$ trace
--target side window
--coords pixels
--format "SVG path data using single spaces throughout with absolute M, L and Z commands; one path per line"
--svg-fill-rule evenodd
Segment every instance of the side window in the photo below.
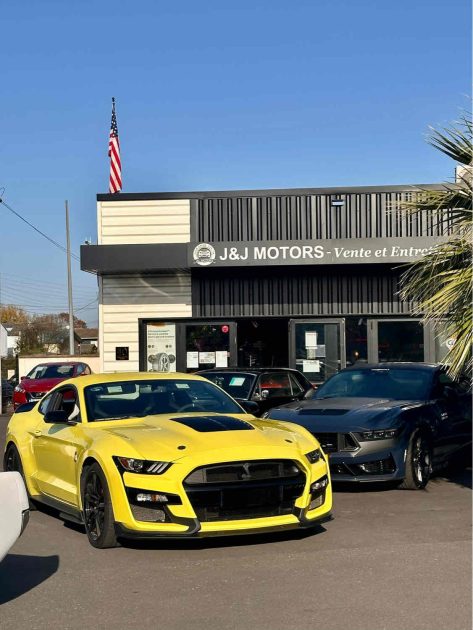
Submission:
M 288 373 L 276 372 L 274 373 L 267 373 L 260 376 L 258 387 L 258 392 L 265 398 L 271 398 L 287 396 L 291 396 L 292 394 L 291 386 L 288 375 Z M 267 395 L 262 395 L 262 391 L 268 391 Z
M 88 375 L 91 374 L 91 370 L 89 366 L 84 364 L 84 369 L 83 373 L 84 375 Z
M 79 406 L 77 392 L 75 388 L 71 387 L 65 387 L 55 391 L 56 395 L 53 406 L 55 411 L 63 410 L 67 413 L 69 419 L 73 419 L 80 420 L 79 415 L 80 411 Z
M 301 385 L 297 379 L 293 374 L 289 374 L 289 377 L 291 382 L 292 388 L 292 392 L 294 396 L 298 396 L 304 393 L 304 389 Z
M 38 412 L 42 415 L 44 416 L 46 412 L 47 412 L 51 402 L 54 395 L 55 394 L 50 394 L 52 395 L 45 396 L 40 403 L 38 407 Z
M 84 372 L 85 366 L 84 364 L 79 364 L 77 367 L 76 372 L 76 376 L 78 376 L 82 374 Z

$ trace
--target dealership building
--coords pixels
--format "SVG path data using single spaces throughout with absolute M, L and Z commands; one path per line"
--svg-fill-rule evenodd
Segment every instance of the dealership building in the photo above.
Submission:
M 422 257 L 448 230 L 448 223 L 439 221 L 434 212 L 409 215 L 401 211 L 402 204 L 414 198 L 416 189 L 440 189 L 439 185 L 201 192 L 101 194 L 97 196 L 98 244 L 81 246 L 81 269 L 98 274 L 99 290 L 99 342 L 103 372 L 143 370 L 191 372 L 201 368 L 234 366 L 247 367 L 291 366 L 301 370 L 314 382 L 321 382 L 338 370 L 357 361 L 441 361 L 450 342 L 411 316 L 412 306 L 399 297 L 399 279 L 408 264 Z

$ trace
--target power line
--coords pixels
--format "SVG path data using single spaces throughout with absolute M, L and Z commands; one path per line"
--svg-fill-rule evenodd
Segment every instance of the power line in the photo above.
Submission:
M 67 253 L 67 249 L 62 245 L 47 235 L 16 211 L 10 206 L 0 197 L 0 204 L 2 204 L 11 212 L 21 220 L 46 239 L 52 244 L 63 251 L 65 253 Z M 71 253 L 71 257 L 80 262 L 80 258 L 75 254 Z
M 40 299 L 44 304 L 45 298 L 45 286 L 35 287 L 28 287 L 16 286 L 2 283 L 2 294 L 5 295 L 9 294 L 13 296 L 24 297 L 28 300 L 31 298 L 35 300 Z M 65 292 L 55 288 L 50 288 L 48 285 L 47 290 L 47 296 L 50 298 L 61 300 Z M 89 299 L 96 295 L 96 290 L 92 291 L 88 291 L 78 292 L 74 291 L 74 295 L 80 299 L 85 300 Z
M 11 279 L 18 278 L 27 282 L 20 282 L 23 284 L 31 284 L 34 286 L 38 286 L 38 283 L 32 281 L 32 275 L 27 276 L 9 272 L 1 271 L 0 274 L 0 278 L 4 278 Z M 60 287 L 68 287 L 64 282 L 54 282 L 48 279 L 48 287 L 54 285 Z M 78 287 L 82 290 L 86 288 L 84 287 Z M 15 279 L 14 282 L 18 282 Z
M 91 305 L 99 301 L 97 296 L 96 298 L 84 306 L 79 308 L 75 309 L 75 312 L 79 312 L 80 311 L 85 310 Z M 91 310 L 90 308 L 89 310 Z

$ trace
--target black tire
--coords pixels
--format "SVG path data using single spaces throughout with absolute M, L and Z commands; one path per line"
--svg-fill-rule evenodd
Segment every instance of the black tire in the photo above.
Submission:
M 81 479 L 81 489 L 83 516 L 87 535 L 90 543 L 93 547 L 101 549 L 109 548 L 117 546 L 114 517 L 112 504 L 107 482 L 104 473 L 98 464 L 94 463 L 84 469 Z
M 419 490 L 426 487 L 430 479 L 432 472 L 432 447 L 427 435 L 419 430 L 413 432 L 410 438 L 407 450 L 405 466 L 405 478 L 399 487 L 410 490 Z
M 28 490 L 25 477 L 20 455 L 15 445 L 14 444 L 10 444 L 7 449 L 4 458 L 4 465 L 3 467 L 4 471 L 16 471 L 20 473 L 24 481 L 28 496 L 29 506 L 30 511 L 36 510 L 37 508 L 30 496 Z

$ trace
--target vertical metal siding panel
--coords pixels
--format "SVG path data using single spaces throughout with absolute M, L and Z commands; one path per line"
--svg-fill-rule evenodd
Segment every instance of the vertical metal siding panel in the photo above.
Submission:
M 313 227 L 313 238 L 318 239 L 322 239 L 322 222 L 321 211 L 320 196 L 313 195 L 311 198 L 311 219 Z
M 196 274 L 191 280 L 198 285 L 193 288 L 193 313 L 201 317 L 258 317 L 303 315 L 301 316 L 354 315 L 392 315 L 409 312 L 409 304 L 401 302 L 398 293 L 398 273 L 384 270 L 368 270 L 358 273 L 348 271 L 330 272 L 320 269 L 301 274 L 296 271 L 290 270 L 280 273 L 264 270 L 243 271 L 241 276 L 213 275 Z

